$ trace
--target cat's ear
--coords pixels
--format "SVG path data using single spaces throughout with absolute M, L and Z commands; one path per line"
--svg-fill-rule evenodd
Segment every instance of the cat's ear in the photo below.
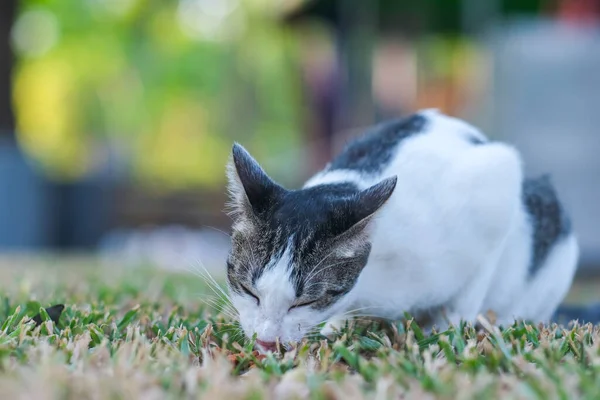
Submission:
M 285 191 L 285 189 L 273 181 L 265 172 L 254 158 L 240 145 L 235 143 L 232 150 L 232 155 L 227 168 L 229 194 L 234 213 L 244 213 L 250 211 L 257 215 L 259 215 L 268 209 Z
M 397 177 L 396 176 L 388 178 L 362 191 L 356 195 L 353 202 L 354 214 L 354 222 L 359 223 L 368 219 L 378 211 L 392 195 L 395 189 L 397 181 Z
M 391 177 L 358 193 L 348 202 L 344 212 L 338 214 L 336 239 L 346 247 L 349 241 L 363 241 L 366 237 L 368 230 L 367 228 L 372 218 L 391 196 L 395 189 L 397 181 L 397 177 Z

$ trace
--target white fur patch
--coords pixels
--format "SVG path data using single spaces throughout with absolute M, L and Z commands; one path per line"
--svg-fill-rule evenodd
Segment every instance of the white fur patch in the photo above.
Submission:
M 317 174 L 305 183 L 304 188 L 314 187 L 318 185 L 334 183 L 347 182 L 353 183 L 357 185 L 359 189 L 365 189 L 370 185 L 365 185 L 364 179 L 358 172 L 350 170 L 336 169 L 337 170 L 321 172 Z
M 241 324 L 247 336 L 251 337 L 256 333 L 258 339 L 267 342 L 275 342 L 278 337 L 281 342 L 299 341 L 312 326 L 322 321 L 327 315 L 313 310 L 308 307 L 290 309 L 295 299 L 295 289 L 290 279 L 291 265 L 291 245 L 291 238 L 286 249 L 281 257 L 270 262 L 261 276 L 257 281 L 255 289 L 260 299 L 260 306 L 255 301 L 244 296 L 232 295 L 234 303 L 239 312 Z

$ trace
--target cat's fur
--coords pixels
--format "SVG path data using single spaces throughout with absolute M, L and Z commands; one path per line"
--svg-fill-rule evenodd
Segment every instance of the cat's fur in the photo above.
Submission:
M 387 122 L 374 127 L 361 138 L 354 141 L 322 171 L 309 180 L 301 190 L 287 190 L 271 180 L 254 159 L 236 143 L 228 172 L 233 211 L 232 247 L 227 270 L 229 289 L 245 333 L 266 342 L 299 340 L 319 323 L 357 314 L 394 319 L 402 317 L 404 312 L 433 313 L 433 321 L 439 327 L 462 320 L 474 321 L 478 314 L 491 310 L 497 315 L 499 324 L 511 323 L 515 318 L 548 322 L 569 288 L 577 265 L 578 247 L 568 219 L 548 178 L 524 179 L 519 154 L 509 145 L 490 141 L 471 125 L 433 110 L 425 110 L 404 119 Z

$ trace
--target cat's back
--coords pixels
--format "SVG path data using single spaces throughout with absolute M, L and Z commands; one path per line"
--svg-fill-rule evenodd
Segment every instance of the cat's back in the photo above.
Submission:
M 488 139 L 475 128 L 462 120 L 448 116 L 433 109 L 426 109 L 403 118 L 392 119 L 378 124 L 367 130 L 364 134 L 348 143 L 342 152 L 333 159 L 323 170 L 308 181 L 305 187 L 349 180 L 362 188 L 367 187 L 387 176 L 418 173 L 429 174 L 444 168 L 468 148 L 486 143 Z
M 398 177 L 396 189 L 379 215 L 374 231 L 374 252 L 395 248 L 396 243 L 411 243 L 411 252 L 418 254 L 420 265 L 433 265 L 446 254 L 453 254 L 458 263 L 478 265 L 472 260 L 489 251 L 507 230 L 520 197 L 522 178 L 520 157 L 513 148 L 504 144 L 490 141 L 472 125 L 434 110 L 423 110 L 408 117 L 385 122 L 372 128 L 361 137 L 353 141 L 320 173 L 307 182 L 305 187 L 349 181 L 359 189 L 364 189 L 392 176 Z
M 383 169 L 392 162 L 401 143 L 410 139 L 419 134 L 425 132 L 427 124 L 431 123 L 431 117 L 418 113 L 405 118 L 390 120 L 375 126 L 360 137 L 349 143 L 343 151 L 329 165 L 327 170 L 331 171 L 342 170 L 351 170 L 367 175 L 379 175 Z

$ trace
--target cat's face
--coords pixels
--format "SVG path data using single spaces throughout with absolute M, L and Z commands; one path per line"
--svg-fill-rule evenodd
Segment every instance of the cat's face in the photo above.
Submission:
M 256 332 L 259 343 L 265 343 L 298 341 L 319 324 L 348 307 L 352 299 L 352 290 L 368 258 L 371 247 L 368 235 L 368 225 L 373 213 L 382 206 L 392 193 L 396 182 L 394 177 L 361 192 L 351 183 L 318 186 L 292 191 L 284 189 L 269 178 L 251 156 L 240 145 L 235 145 L 229 169 L 229 184 L 233 217 L 232 249 L 227 261 L 227 276 L 231 299 L 239 314 L 242 327 L 248 338 Z

